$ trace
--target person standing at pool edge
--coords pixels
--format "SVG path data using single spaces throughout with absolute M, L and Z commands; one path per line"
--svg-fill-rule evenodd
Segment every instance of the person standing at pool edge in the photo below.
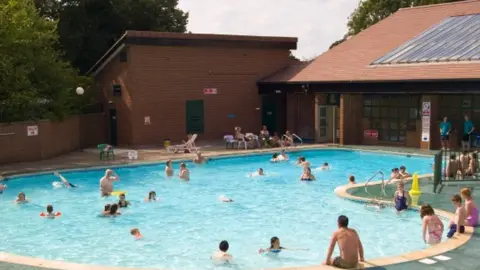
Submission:
M 364 253 L 363 246 L 359 237 L 358 233 L 353 229 L 348 228 L 348 217 L 342 215 L 338 217 L 338 230 L 333 233 L 329 246 L 326 259 L 324 264 L 329 265 L 336 267 L 345 269 L 356 268 L 359 261 L 362 262 L 364 261 Z M 337 243 L 340 251 L 340 255 L 332 260 L 331 259 L 334 250 Z
M 449 122 L 447 117 L 444 117 L 443 121 L 440 125 L 440 134 L 442 145 L 442 149 L 446 150 L 447 149 L 449 148 L 449 137 L 451 130 L 451 123 Z
M 120 177 L 113 170 L 109 169 L 107 169 L 104 176 L 100 180 L 100 187 L 101 195 L 102 197 L 109 196 L 113 191 L 113 182 L 118 181 L 120 181 Z
M 471 136 L 475 129 L 473 124 L 471 120 L 470 122 L 468 115 L 465 115 L 464 118 L 464 124 L 462 140 L 462 147 L 464 151 L 468 151 L 470 150 Z

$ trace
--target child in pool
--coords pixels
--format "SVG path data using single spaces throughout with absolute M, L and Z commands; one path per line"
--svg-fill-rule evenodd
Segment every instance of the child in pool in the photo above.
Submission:
M 479 212 L 478 208 L 471 195 L 471 190 L 467 188 L 465 188 L 461 190 L 461 196 L 465 201 L 465 206 L 466 218 L 465 223 L 469 226 L 470 226 L 474 227 L 478 225 Z
M 319 169 L 322 170 L 329 170 L 330 168 L 329 164 L 325 162 Z
M 148 202 L 157 201 L 156 196 L 156 192 L 154 191 L 150 191 L 148 195 L 148 198 L 145 198 L 145 202 Z
M 122 194 L 119 195 L 119 200 L 118 204 L 120 208 L 124 208 L 128 206 L 129 204 L 130 206 L 130 202 L 125 199 L 126 197 L 126 195 L 122 193 Z
M 402 178 L 407 178 L 412 176 L 406 171 L 406 167 L 402 165 L 400 168 L 400 169 L 399 173 Z
M 26 203 L 30 201 L 26 198 L 26 196 L 24 192 L 20 192 L 17 197 L 15 201 L 13 202 L 18 203 Z
M 460 195 L 456 194 L 451 199 L 452 203 L 456 208 L 455 216 L 453 220 L 451 220 L 449 226 L 449 230 L 446 237 L 451 238 L 456 233 L 460 234 L 464 233 L 465 229 L 464 224 L 465 226 L 465 221 L 466 217 L 465 210 L 462 204 L 462 200 Z
M 58 216 L 60 216 L 60 213 L 59 212 L 55 213 L 53 211 L 53 206 L 51 205 L 47 205 L 46 209 L 46 213 L 42 213 L 42 215 L 40 216 L 47 218 L 53 219 L 57 217 Z
M 104 206 L 104 210 L 100 213 L 103 215 L 108 215 L 110 210 L 111 204 L 107 204 Z
M 311 173 L 311 169 L 309 167 L 305 167 L 301 176 L 300 180 L 303 181 L 314 181 L 316 180 L 315 176 Z
M 355 180 L 355 176 L 351 175 L 349 178 L 349 183 L 353 185 L 354 184 L 356 184 Z
M 260 249 L 259 252 L 260 254 L 265 253 L 273 253 L 277 254 L 281 252 L 283 250 L 301 250 L 308 251 L 308 249 L 289 249 L 285 248 L 280 245 L 280 239 L 277 237 L 272 237 L 270 243 L 271 241 L 271 244 L 269 248 L 265 249 Z
M 249 177 L 262 176 L 266 175 L 265 174 L 262 168 L 259 168 L 257 171 L 257 172 L 249 174 Z
M 233 256 L 227 252 L 229 248 L 229 243 L 225 240 L 224 240 L 220 242 L 219 246 L 219 250 L 214 253 L 211 257 L 212 260 L 223 262 L 230 262 L 233 260 Z
M 121 215 L 121 214 L 118 210 L 118 204 L 115 204 L 115 203 L 111 205 L 110 206 L 109 210 L 105 216 L 115 217 L 116 216 Z
M 395 209 L 399 212 L 400 212 L 407 209 L 408 207 L 409 202 L 410 198 L 409 194 L 405 190 L 405 185 L 403 181 L 400 181 L 397 186 L 397 189 L 394 195 L 393 201 L 395 205 Z
M 423 204 L 420 209 L 420 216 L 422 219 L 422 233 L 423 239 L 426 244 L 432 245 L 440 243 L 443 233 L 444 227 L 443 223 L 437 215 L 435 215 L 433 208 L 428 204 Z
M 278 154 L 277 160 L 280 161 L 287 161 L 289 158 L 285 151 L 285 149 L 283 149 L 280 154 L 279 156 Z
M 224 195 L 220 195 L 222 196 L 219 196 L 219 200 L 222 202 L 230 203 L 234 201 L 230 198 Z
M 140 239 L 143 237 L 138 228 L 133 228 L 132 230 L 131 228 L 130 234 L 135 237 L 135 239 L 139 240 Z

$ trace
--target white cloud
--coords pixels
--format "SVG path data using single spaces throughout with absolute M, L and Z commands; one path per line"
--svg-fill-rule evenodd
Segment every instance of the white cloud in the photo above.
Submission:
M 230 0 L 180 0 L 179 5 L 182 10 L 190 12 L 188 30 L 194 33 L 206 33 L 252 35 L 283 36 L 299 37 L 298 49 L 294 54 L 301 58 L 310 58 L 318 55 L 326 50 L 335 41 L 343 37 L 347 30 L 346 26 L 347 18 L 357 5 L 359 0 L 244 0 L 240 1 Z

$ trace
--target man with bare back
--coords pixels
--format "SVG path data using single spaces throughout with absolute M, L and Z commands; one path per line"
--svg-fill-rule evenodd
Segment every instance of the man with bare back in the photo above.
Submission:
M 357 232 L 353 229 L 348 228 L 348 223 L 349 221 L 347 217 L 341 214 L 338 219 L 338 230 L 333 233 L 330 243 L 327 255 L 326 260 L 324 264 L 344 269 L 356 268 L 359 261 L 364 261 L 364 256 L 363 247 Z M 337 243 L 339 247 L 340 252 L 340 256 L 333 259 L 332 262 L 331 257 Z

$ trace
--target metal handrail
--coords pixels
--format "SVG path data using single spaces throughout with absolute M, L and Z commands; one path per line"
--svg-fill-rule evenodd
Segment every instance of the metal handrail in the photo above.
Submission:
M 381 189 L 382 194 L 380 195 L 386 196 L 385 185 L 385 180 L 384 173 L 381 171 L 377 171 L 366 181 L 365 186 L 365 192 L 370 195 L 371 195 L 368 191 L 368 183 L 374 178 L 378 175 L 381 175 L 382 178 Z
M 292 134 L 292 138 L 288 137 L 285 133 L 281 138 L 283 140 L 284 138 L 293 139 L 291 140 L 295 139 L 293 137 L 297 138 L 300 142 L 302 145 L 303 143 L 303 142 L 302 138 L 295 134 Z

